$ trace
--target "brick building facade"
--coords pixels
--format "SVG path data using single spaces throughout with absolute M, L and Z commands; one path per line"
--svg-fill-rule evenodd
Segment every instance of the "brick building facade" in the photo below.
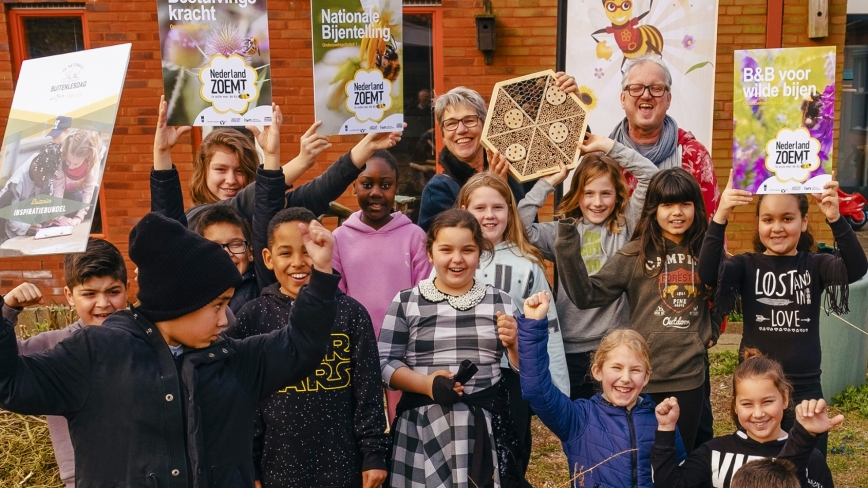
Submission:
M 90 48 L 132 42 L 132 53 L 104 177 L 103 194 L 105 236 L 126 254 L 129 230 L 149 209 L 149 174 L 152 163 L 152 145 L 158 100 L 163 91 L 155 0 L 91 1 L 84 3 L 49 3 L 11 2 L 3 0 L 0 21 L 0 127 L 5 127 L 13 94 L 16 66 L 11 51 L 15 48 L 9 20 L 13 9 L 82 8 Z M 463 84 L 488 97 L 494 82 L 556 66 L 558 0 L 492 0 L 492 12 L 496 17 L 497 48 L 491 65 L 484 64 L 483 53 L 476 49 L 475 14 L 482 13 L 482 0 L 443 0 L 439 6 L 411 7 L 433 13 L 434 76 L 433 86 L 436 93 Z M 720 0 L 714 113 L 713 156 L 720 184 L 724 185 L 731 162 L 733 49 L 827 45 L 838 45 L 839 81 L 845 33 L 847 0 L 829 0 L 829 36 L 815 41 L 807 38 L 808 7 L 803 0 L 768 0 L 762 3 L 752 0 Z M 299 137 L 314 120 L 309 1 L 268 0 L 274 102 L 281 106 L 286 119 L 283 129 L 282 160 L 288 160 L 298 152 Z M 26 279 L 39 285 L 51 299 L 62 301 L 62 256 L 9 258 L 0 260 L 0 293 Z M 741 209 L 730 227 L 729 242 L 735 252 L 749 249 L 755 225 L 751 209 Z M 186 199 L 194 149 L 192 137 L 186 136 L 174 149 L 173 159 L 182 175 Z M 332 137 L 333 146 L 304 177 L 304 181 L 320 173 L 342 153 L 350 149 L 357 138 Z M 818 241 L 830 241 L 829 229 L 813 214 L 810 227 L 818 231 Z M 339 202 L 355 209 L 355 199 L 348 190 Z M 540 218 L 551 218 L 551 204 Z M 836 137 L 838 124 L 836 106 Z

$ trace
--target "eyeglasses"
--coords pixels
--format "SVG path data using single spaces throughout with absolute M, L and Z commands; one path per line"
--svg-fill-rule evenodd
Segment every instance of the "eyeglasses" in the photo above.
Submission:
M 452 118 L 442 121 L 441 125 L 445 131 L 455 131 L 461 122 L 466 128 L 472 128 L 478 125 L 480 117 L 477 115 L 469 115 L 460 119 L 456 119 Z
M 666 85 L 658 84 L 653 85 L 632 84 L 625 86 L 623 91 L 627 92 L 630 96 L 637 97 L 641 97 L 647 89 L 652 97 L 661 97 L 668 91 L 668 87 Z
M 248 242 L 244 240 L 235 240 L 228 243 L 220 244 L 228 253 L 237 255 L 244 254 L 247 250 L 248 246 Z

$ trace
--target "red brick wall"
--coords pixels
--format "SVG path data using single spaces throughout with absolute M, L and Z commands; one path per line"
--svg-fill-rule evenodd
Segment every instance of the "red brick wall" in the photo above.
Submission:
M 108 238 L 126 254 L 129 230 L 149 208 L 149 173 L 152 161 L 152 141 L 157 104 L 162 88 L 155 0 L 99 1 L 87 3 L 87 20 L 92 48 L 131 42 L 133 49 L 104 180 Z M 474 15 L 482 12 L 482 0 L 442 0 L 444 66 L 441 72 L 446 90 L 461 84 L 477 90 L 488 99 L 495 81 L 555 67 L 557 12 L 557 0 L 500 0 L 493 2 L 497 28 L 498 46 L 491 65 L 484 65 L 483 54 L 476 49 Z M 285 117 L 282 150 L 283 160 L 288 160 L 298 152 L 299 136 L 314 122 L 309 1 L 269 0 L 269 26 L 272 46 L 273 98 L 282 107 Z M 713 155 L 722 186 L 731 163 L 732 75 L 732 49 L 765 48 L 766 7 L 751 0 L 720 0 L 720 9 Z M 818 43 L 807 39 L 807 12 L 803 0 L 784 0 L 783 46 L 839 45 L 839 67 L 843 58 L 846 0 L 830 0 L 830 36 Z M 52 298 L 60 302 L 62 283 L 61 256 L 33 258 L 16 258 L 0 260 L 0 294 L 25 279 L 37 283 Z M 5 127 L 13 92 L 12 61 L 9 52 L 8 3 L 3 2 L 3 15 L 0 19 L 0 127 Z M 737 214 L 729 237 L 735 250 L 745 250 L 755 227 L 749 211 Z M 350 149 L 358 137 L 332 137 L 333 147 L 302 180 L 318 175 L 341 154 Z M 185 137 L 176 147 L 172 157 L 185 181 L 191 171 L 192 151 L 191 138 Z M 356 209 L 355 199 L 348 190 L 339 201 Z M 541 219 L 551 219 L 551 205 L 545 207 Z M 813 220 L 813 228 L 823 228 Z

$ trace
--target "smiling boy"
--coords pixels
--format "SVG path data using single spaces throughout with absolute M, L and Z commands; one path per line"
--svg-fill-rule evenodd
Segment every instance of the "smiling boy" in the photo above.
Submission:
M 377 488 L 385 481 L 390 442 L 387 434 L 376 340 L 370 317 L 364 307 L 351 297 L 338 291 L 336 316 L 333 327 L 330 346 L 318 369 L 300 382 L 287 382 L 259 402 L 260 415 L 254 460 L 262 488 L 315 487 Z M 259 207 L 254 217 L 254 240 L 267 243 L 261 258 L 268 269 L 273 270 L 278 282 L 263 289 L 260 297 L 244 306 L 239 314 L 233 334 L 240 339 L 285 328 L 305 285 L 313 280 L 314 259 L 305 249 L 298 225 L 319 226 L 312 211 L 296 207 L 279 211 L 269 223 L 264 236 L 258 223 Z
M 255 407 L 262 395 L 299 380 L 312 371 L 325 353 L 335 313 L 335 292 L 339 278 L 331 271 L 332 237 L 321 225 L 301 226 L 300 233 L 313 267 L 309 284 L 301 290 L 288 319 L 292 326 L 276 332 L 240 341 L 219 336 L 221 326 L 226 325 L 226 306 L 241 277 L 223 247 L 194 234 L 175 221 L 150 212 L 130 232 L 130 257 L 137 264 L 140 306 L 112 314 L 100 327 L 85 327 L 43 354 L 19 357 L 12 324 L 6 319 L 0 328 L 0 407 L 17 413 L 65 415 L 76 455 L 76 485 L 100 488 L 157 486 L 161 488 L 224 487 L 253 487 L 254 474 L 251 456 Z

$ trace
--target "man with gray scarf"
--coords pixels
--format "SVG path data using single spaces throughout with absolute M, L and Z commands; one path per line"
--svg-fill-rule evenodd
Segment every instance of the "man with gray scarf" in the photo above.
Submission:
M 671 102 L 672 77 L 662 58 L 655 54 L 647 54 L 629 61 L 625 64 L 620 101 L 627 117 L 610 133 L 610 138 L 638 152 L 662 169 L 682 167 L 693 175 L 701 187 L 707 215 L 713 217 L 719 198 L 719 190 L 712 160 L 706 148 L 689 132 L 678 127 L 676 121 L 666 114 Z M 631 174 L 625 174 L 632 193 L 637 181 Z
M 720 194 L 712 160 L 706 148 L 689 132 L 678 127 L 676 121 L 666 114 L 671 102 L 672 77 L 661 56 L 654 54 L 647 54 L 626 62 L 620 98 L 626 117 L 610 134 L 610 138 L 640 153 L 661 169 L 681 167 L 691 173 L 700 184 L 708 218 L 712 217 L 716 210 Z M 710 385 L 706 372 L 705 393 L 699 427 L 694 446 L 685 446 L 690 450 L 713 438 L 713 419 L 710 401 Z M 624 172 L 632 193 L 636 183 L 635 176 Z

